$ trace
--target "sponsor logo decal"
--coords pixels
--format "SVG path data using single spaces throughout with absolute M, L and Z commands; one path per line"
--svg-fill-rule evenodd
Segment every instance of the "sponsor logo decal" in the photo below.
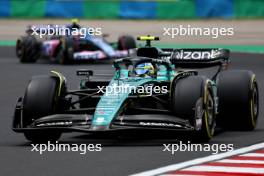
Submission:
M 102 117 L 99 117 L 96 119 L 96 123 L 102 123 L 106 120 Z
M 170 123 L 164 123 L 150 122 L 139 122 L 139 125 L 144 126 L 151 126 L 166 127 L 181 127 L 181 125 Z
M 174 52 L 172 58 L 186 60 L 195 60 L 212 59 L 216 59 L 221 54 L 219 50 L 203 51 L 190 51 L 178 50 Z

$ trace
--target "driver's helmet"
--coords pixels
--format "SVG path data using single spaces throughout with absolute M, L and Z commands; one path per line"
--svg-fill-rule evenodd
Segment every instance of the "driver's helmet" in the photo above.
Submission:
M 154 75 L 155 71 L 153 65 L 150 63 L 141 63 L 143 64 L 138 64 L 135 69 L 135 72 L 137 76 L 150 76 Z

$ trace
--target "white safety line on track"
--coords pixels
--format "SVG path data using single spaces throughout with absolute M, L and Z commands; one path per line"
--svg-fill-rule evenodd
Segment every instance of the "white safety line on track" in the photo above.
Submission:
M 216 161 L 214 162 L 221 163 L 232 163 L 237 164 L 235 163 L 240 164 L 264 164 L 264 161 L 250 160 L 238 160 L 228 159 L 224 159 L 222 160 Z
M 241 156 L 254 157 L 264 157 L 264 153 L 249 153 L 240 155 Z
M 264 172 L 264 168 L 249 168 L 233 167 L 217 166 L 202 166 L 198 165 L 200 166 L 194 166 L 184 169 L 181 170 L 184 171 L 194 171 L 211 172 L 215 172 L 236 173 L 248 173 L 263 174 Z
M 179 170 L 182 169 L 187 168 L 187 169 L 192 166 L 198 165 L 203 163 L 212 162 L 210 161 L 220 160 L 229 157 L 237 155 L 241 155 L 248 152 L 253 151 L 264 148 L 264 142 L 262 143 L 260 143 L 246 147 L 238 149 L 228 152 L 212 155 L 184 162 L 170 165 L 163 167 L 135 174 L 131 175 L 132 176 L 153 176 L 162 174 L 167 175 L 171 175 L 169 174 L 164 174 L 166 173 Z M 260 169 L 254 168 L 255 171 L 256 169 L 262 172 L 263 171 L 264 173 L 264 168 L 262 169 L 261 167 Z M 243 171 L 240 167 L 241 172 L 243 172 Z M 212 167 L 217 167 L 215 166 L 209 166 Z M 243 161 L 239 160 L 237 160 L 241 162 Z

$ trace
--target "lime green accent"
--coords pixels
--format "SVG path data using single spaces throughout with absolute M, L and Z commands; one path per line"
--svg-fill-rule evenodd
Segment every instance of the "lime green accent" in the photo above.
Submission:
M 264 15 L 264 1 L 262 0 L 253 0 L 255 1 L 249 0 L 234 0 L 234 11 L 235 17 L 251 18 L 254 17 L 263 17 Z
M 195 1 L 193 0 L 181 0 L 179 1 L 161 1 L 157 2 L 157 19 L 168 19 L 185 18 L 195 18 Z
M 45 11 L 46 1 L 42 0 L 37 1 L 35 0 L 11 0 L 11 16 L 14 17 L 41 17 L 45 16 Z
M 93 18 L 100 19 L 114 19 L 118 18 L 119 13 L 120 5 L 119 1 L 107 2 L 109 1 L 84 1 L 84 18 L 95 19 Z
M 138 39 L 143 41 L 148 40 L 155 40 L 156 37 L 154 36 L 142 36 L 138 37 Z
M 51 71 L 51 73 L 52 73 L 59 78 L 60 84 L 59 82 L 58 96 L 60 96 L 63 83 L 65 82 L 65 77 L 60 73 L 56 71 Z
M 208 138 L 211 139 L 213 136 L 212 132 L 209 126 L 208 117 L 208 111 L 206 106 L 206 111 L 204 113 L 205 126 Z M 208 103 L 208 98 L 209 94 L 208 89 L 209 80 L 206 80 L 206 83 L 204 89 L 204 103 L 207 107 Z
M 70 20 L 72 21 L 70 22 L 75 23 L 79 23 L 79 19 L 78 18 L 74 18 Z

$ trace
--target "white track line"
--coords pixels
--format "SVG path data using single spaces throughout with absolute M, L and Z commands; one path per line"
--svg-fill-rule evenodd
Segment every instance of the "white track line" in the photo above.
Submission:
M 235 150 L 228 152 L 212 155 L 188 161 L 181 163 L 174 164 L 159 168 L 131 175 L 132 176 L 152 176 L 178 170 L 188 167 L 204 163 L 213 161 L 218 160 L 236 155 L 238 155 L 256 150 L 264 148 L 264 142 L 262 143 L 260 143 L 246 147 Z
M 159 175 L 162 176 L 193 176 L 195 175 L 189 175 L 183 174 L 185 175 L 181 174 L 165 174 L 163 175 Z M 204 175 L 198 175 L 196 174 L 195 176 L 206 176 Z
M 238 160 L 228 159 L 224 159 L 222 160 L 216 161 L 214 162 L 221 163 L 231 163 L 246 164 L 264 164 L 264 161 L 256 160 Z
M 215 172 L 232 173 L 242 173 L 259 174 L 263 174 L 264 172 L 264 168 L 253 168 L 247 167 L 249 168 L 237 167 L 233 167 L 217 166 L 194 166 L 184 169 L 181 170 L 183 171 L 196 171 L 211 172 Z
M 246 153 L 248 154 L 238 155 L 240 156 L 253 157 L 264 157 L 264 153 Z

